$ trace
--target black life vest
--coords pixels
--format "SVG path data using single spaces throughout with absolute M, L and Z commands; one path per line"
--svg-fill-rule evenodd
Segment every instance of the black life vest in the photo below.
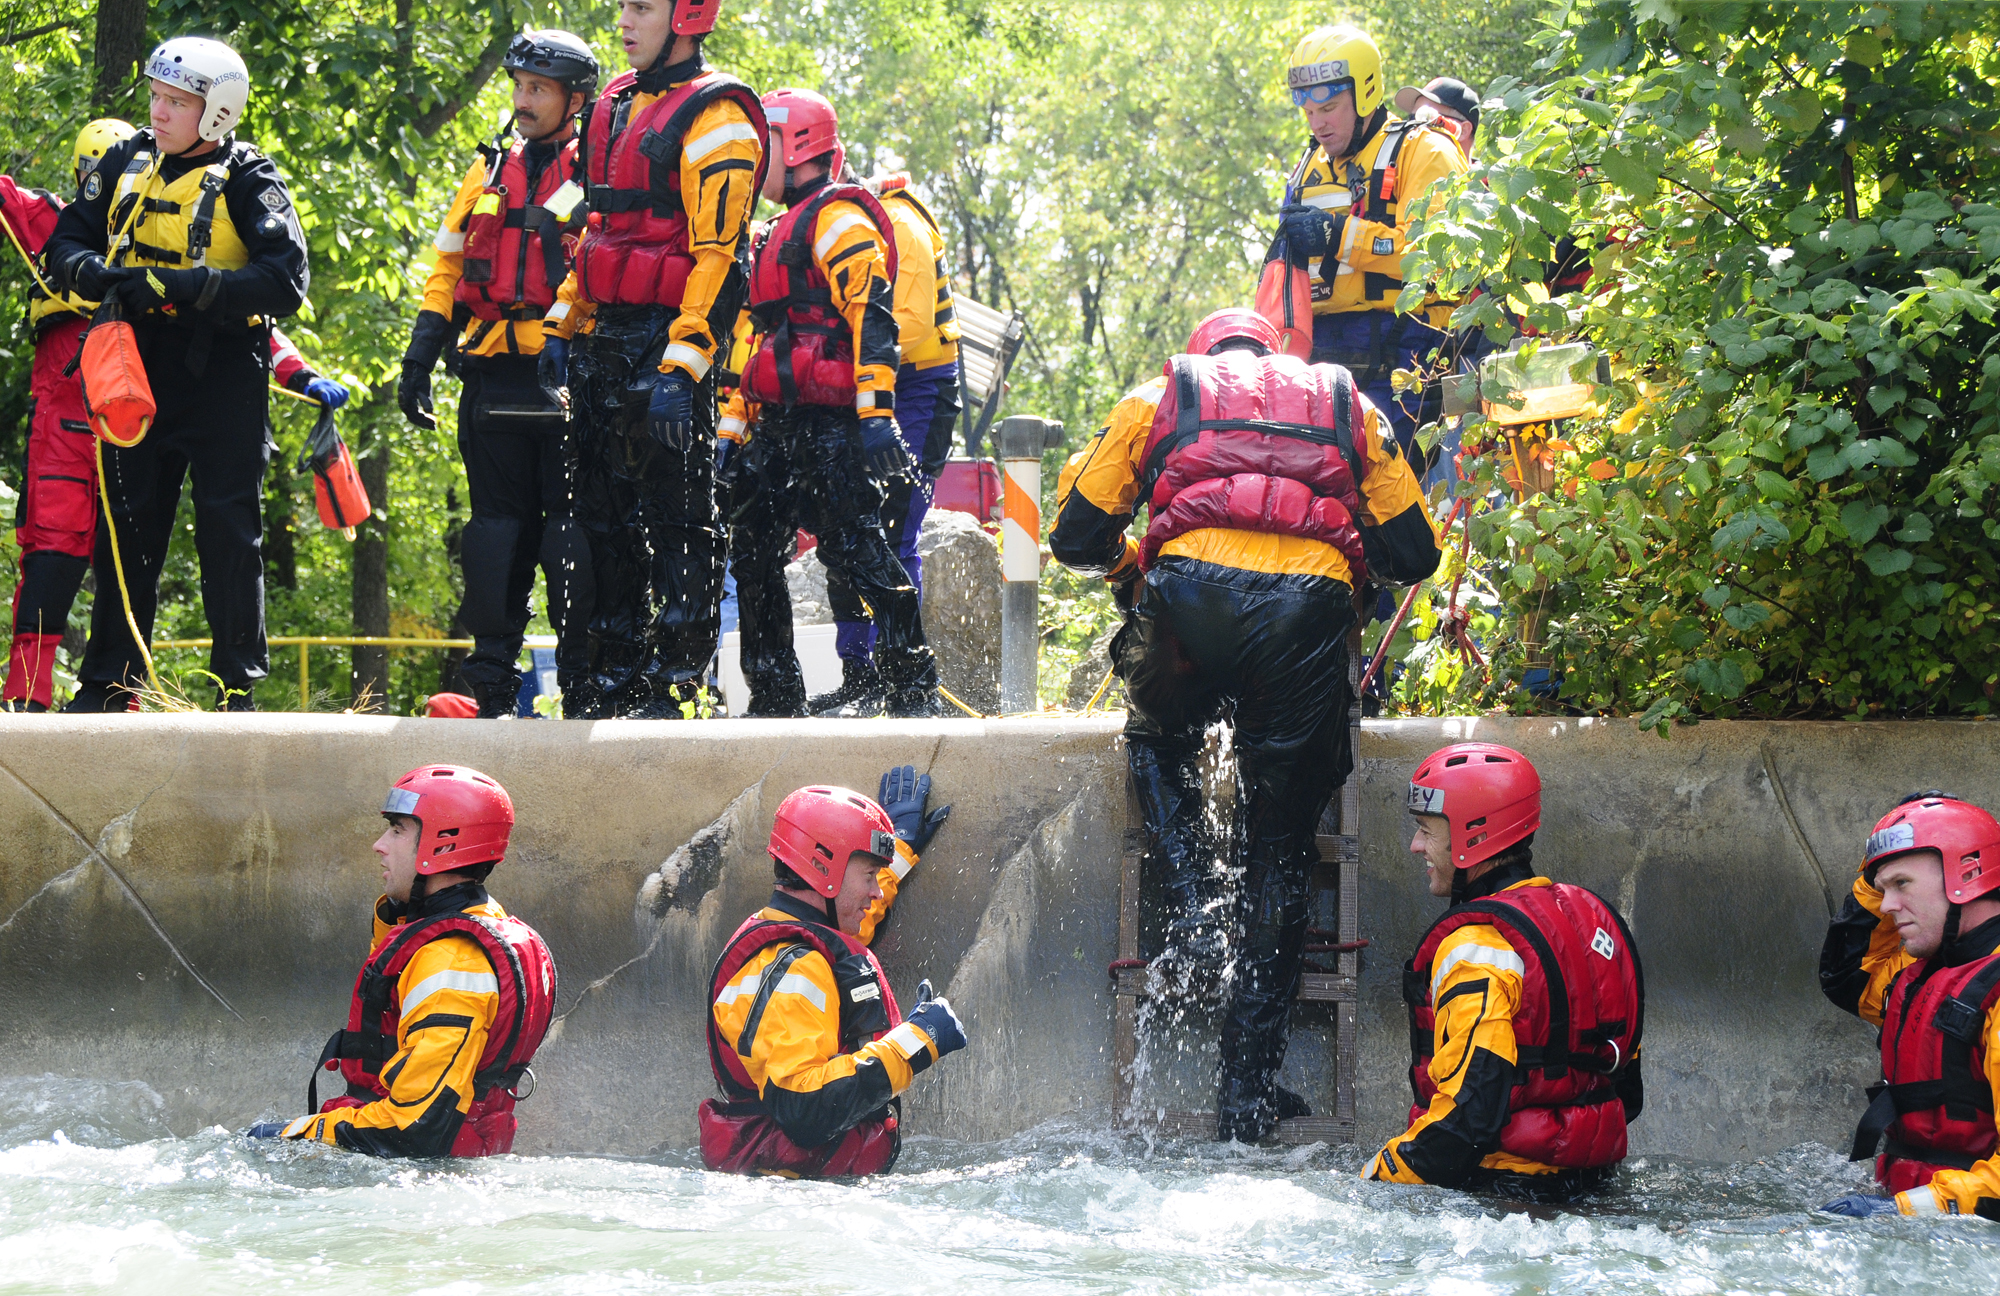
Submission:
M 497 918 L 469 912 L 447 912 L 421 918 L 391 928 L 361 968 L 352 993 L 347 1028 L 334 1032 L 323 1050 L 318 1067 L 339 1070 L 347 1082 L 347 1093 L 322 1105 L 317 1100 L 317 1068 L 309 1088 L 308 1107 L 315 1112 L 363 1105 L 389 1096 L 379 1070 L 397 1052 L 400 1021 L 398 981 L 403 969 L 424 945 L 447 936 L 464 936 L 476 941 L 496 973 L 499 1003 L 474 1079 L 474 1098 L 451 1148 L 452 1156 L 494 1155 L 509 1151 L 515 1131 L 514 1092 L 545 1036 L 553 1016 L 557 983 L 555 963 L 544 941 L 528 924 L 512 916 Z
M 848 201 L 860 207 L 883 243 L 887 278 L 893 285 L 898 268 L 897 249 L 890 217 L 874 194 L 861 185 L 826 184 L 789 209 L 774 224 L 758 252 L 750 277 L 749 300 L 753 320 L 762 337 L 743 374 L 742 389 L 752 401 L 789 407 L 803 405 L 853 408 L 857 397 L 851 328 L 835 307 L 830 285 L 814 257 L 814 235 L 820 210 L 833 201 Z
M 1612 1082 L 1640 1049 L 1644 1007 L 1643 974 L 1628 928 L 1614 907 L 1583 887 L 1558 882 L 1547 886 L 1519 886 L 1448 909 L 1426 934 L 1404 972 L 1404 997 L 1411 1021 L 1413 1116 L 1428 1108 L 1437 1090 L 1427 1068 L 1434 1049 L 1433 963 L 1439 946 L 1450 933 L 1473 923 L 1492 925 L 1523 960 L 1523 1000 L 1513 1022 L 1519 1052 L 1517 1075 L 1498 1149 L 1542 1164 L 1568 1168 L 1613 1166 L 1627 1151 L 1625 1110 Z
M 754 956 L 774 943 L 785 947 L 764 970 L 743 1029 L 736 1040 L 724 1039 L 710 1011 L 707 1033 L 712 1071 L 725 1098 L 704 1100 L 698 1112 L 702 1156 L 709 1170 L 821 1178 L 869 1175 L 890 1169 L 901 1149 L 898 1115 L 885 1107 L 823 1146 L 806 1148 L 789 1138 L 770 1114 L 743 1061 L 749 1056 L 767 1004 L 789 966 L 809 952 L 819 954 L 833 971 L 839 1010 L 841 1052 L 851 1052 L 892 1030 L 903 1021 L 888 979 L 874 953 L 857 938 L 827 926 L 798 919 L 772 920 L 753 915 L 738 928 L 725 946 L 711 976 L 709 1001 L 712 1006 Z
M 1965 1169 L 2000 1150 L 2000 1135 L 1995 1126 L 1995 1095 L 1985 1073 L 1984 1030 L 2000 996 L 2000 952 L 1989 951 L 1949 967 L 1934 956 L 1903 969 L 1886 993 L 1881 1045 L 1883 1080 L 1869 1090 L 1871 1105 L 1857 1128 L 1852 1160 L 1874 1156 L 1885 1132 L 1889 1141 L 1877 1161 L 1877 1179 L 1895 1193 L 1923 1185 L 1941 1168 Z M 2000 919 L 1991 934 L 1980 931 L 1967 935 L 1989 946 L 2000 941 Z
M 453 296 L 472 316 L 485 320 L 541 318 L 568 272 L 564 235 L 578 227 L 574 220 L 567 226 L 543 205 L 570 176 L 578 143 L 573 137 L 542 167 L 530 185 L 525 145 L 517 143 L 502 155 L 495 152 L 487 183 L 464 223 L 463 269 Z
M 698 114 L 720 99 L 731 99 L 743 109 L 760 147 L 759 162 L 745 175 L 724 177 L 725 185 L 747 184 L 753 196 L 761 188 L 768 163 L 763 153 L 768 129 L 759 97 L 743 81 L 709 70 L 632 112 L 638 76 L 630 71 L 613 80 L 585 116 L 581 146 L 589 210 L 588 232 L 577 251 L 575 272 L 583 299 L 597 304 L 679 306 L 694 261 L 689 249 L 688 221 L 679 172 L 688 132 Z
M 1334 546 L 1345 556 L 1357 582 L 1366 572 L 1358 522 L 1362 507 L 1357 488 L 1365 468 L 1356 444 L 1361 411 L 1351 374 L 1335 365 L 1309 365 L 1291 356 L 1225 352 L 1219 356 L 1172 356 L 1164 370 L 1171 380 L 1162 396 L 1141 461 L 1140 495 L 1149 502 L 1149 524 L 1141 545 L 1140 566 L 1149 570 L 1164 543 L 1192 530 L 1211 527 L 1300 536 Z

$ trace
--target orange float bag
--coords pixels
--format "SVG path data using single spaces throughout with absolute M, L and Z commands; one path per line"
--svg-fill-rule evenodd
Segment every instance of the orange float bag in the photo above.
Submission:
M 1279 334 L 1279 351 L 1301 359 L 1309 359 L 1312 346 L 1312 316 L 1311 277 L 1306 270 L 1293 264 L 1287 238 L 1281 233 L 1272 243 L 1256 293 L 1255 310 L 1273 324 Z
M 371 505 L 348 448 L 335 430 L 332 410 L 323 407 L 297 468 L 301 472 L 310 471 L 314 474 L 317 511 L 322 524 L 329 529 L 342 531 L 351 541 L 354 529 L 370 515 Z
M 112 306 L 101 309 L 85 335 L 80 355 L 80 380 L 90 426 L 102 441 L 119 448 L 130 448 L 143 440 L 158 412 L 132 327 Z

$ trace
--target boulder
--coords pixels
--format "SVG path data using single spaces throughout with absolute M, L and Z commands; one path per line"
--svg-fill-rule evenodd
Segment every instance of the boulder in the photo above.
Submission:
M 969 514 L 935 508 L 926 516 L 917 546 L 923 561 L 922 615 L 927 637 L 937 659 L 941 683 L 968 706 L 990 715 L 999 712 L 1001 614 L 1003 578 L 997 542 Z
M 786 565 L 785 574 L 793 606 L 794 626 L 832 624 L 834 620 L 827 589 L 826 572 L 816 548 Z
M 1114 623 L 1098 637 L 1072 667 L 1066 690 L 1065 705 L 1072 710 L 1084 710 L 1110 670 L 1110 646 L 1120 627 Z M 1107 686 L 1102 697 L 1098 699 L 1098 710 L 1114 710 L 1124 706 L 1124 686 L 1122 681 L 1113 679 Z

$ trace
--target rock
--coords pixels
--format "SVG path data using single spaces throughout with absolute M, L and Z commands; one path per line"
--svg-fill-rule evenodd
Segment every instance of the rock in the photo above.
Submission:
M 1110 646 L 1120 627 L 1115 624 L 1106 629 L 1072 667 L 1066 690 L 1065 705 L 1071 709 L 1081 711 L 1087 706 L 1110 670 Z M 1113 710 L 1124 706 L 1124 686 L 1122 681 L 1113 679 L 1096 705 L 1098 710 Z
M 941 683 L 968 706 L 990 715 L 999 712 L 1000 639 L 1003 578 L 997 542 L 968 514 L 935 508 L 926 516 L 917 546 L 923 561 L 922 617 L 928 640 L 936 655 Z
M 793 606 L 794 626 L 832 624 L 834 620 L 827 590 L 826 571 L 815 548 L 786 566 L 785 574 Z

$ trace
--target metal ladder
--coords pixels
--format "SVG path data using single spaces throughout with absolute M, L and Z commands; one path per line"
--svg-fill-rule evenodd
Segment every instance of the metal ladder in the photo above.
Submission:
M 1283 1144 L 1353 1143 L 1356 1131 L 1355 1101 L 1358 1037 L 1358 891 L 1360 810 L 1357 778 L 1361 707 L 1357 696 L 1349 711 L 1350 737 L 1357 767 L 1322 812 L 1316 842 L 1320 862 L 1314 867 L 1312 911 L 1321 943 L 1346 948 L 1334 954 L 1334 970 L 1304 972 L 1297 1001 L 1331 1004 L 1334 1021 L 1334 1112 L 1280 1122 L 1274 1138 Z M 1174 1136 L 1213 1138 L 1216 1118 L 1213 1112 L 1137 1113 L 1133 1108 L 1132 1073 L 1138 1055 L 1140 1001 L 1146 997 L 1147 970 L 1142 966 L 1115 966 L 1112 974 L 1114 998 L 1113 1114 L 1116 1125 L 1144 1124 Z M 1128 776 L 1120 880 L 1120 904 L 1117 945 L 1119 964 L 1136 963 L 1140 956 L 1141 878 L 1147 843 L 1141 810 Z M 1357 687 L 1364 660 L 1358 628 L 1348 636 L 1350 694 Z M 1322 924 L 1330 918 L 1333 924 L 1330 934 Z

